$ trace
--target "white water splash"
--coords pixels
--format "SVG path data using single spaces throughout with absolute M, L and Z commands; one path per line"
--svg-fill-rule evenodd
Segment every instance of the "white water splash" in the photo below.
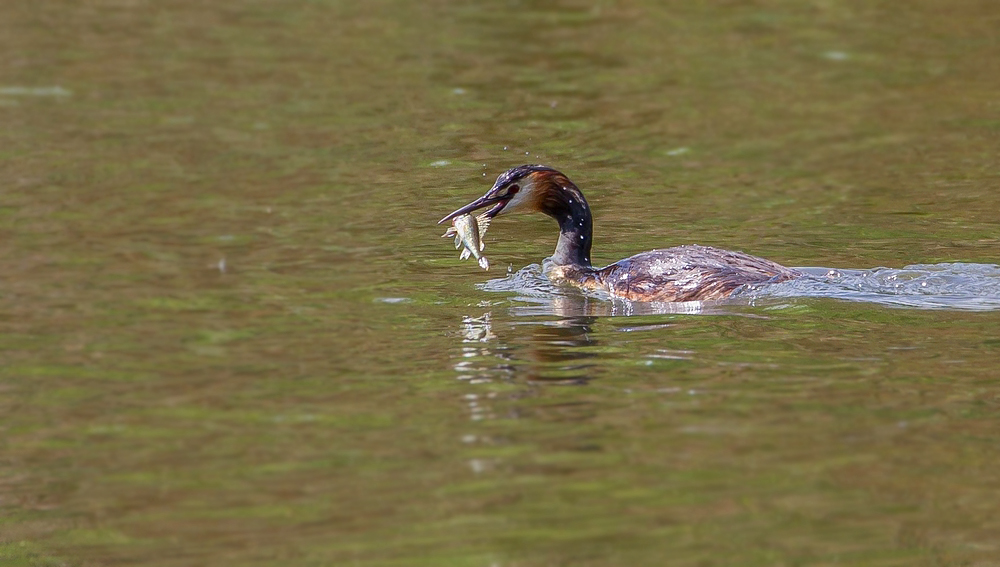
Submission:
M 515 314 L 526 316 L 553 314 L 570 315 L 618 316 L 676 313 L 698 314 L 739 313 L 749 316 L 744 306 L 774 299 L 807 298 L 821 298 L 873 303 L 891 307 L 977 311 L 1000 310 L 1000 266 L 993 264 L 944 263 L 911 265 L 900 269 L 880 268 L 865 270 L 840 270 L 825 268 L 796 268 L 806 273 L 804 277 L 781 283 L 750 286 L 737 291 L 731 299 L 726 301 L 669 303 L 655 302 L 637 302 L 617 299 L 604 292 L 580 290 L 571 286 L 555 284 L 546 277 L 540 264 L 531 264 L 502 278 L 492 279 L 476 286 L 483 291 L 512 294 L 509 299 L 520 304 L 511 308 Z
M 942 263 L 938 264 L 917 264 L 898 269 L 880 267 L 868 270 L 832 270 L 825 268 L 799 268 L 807 273 L 806 277 L 777 284 L 762 286 L 742 292 L 740 297 L 763 298 L 789 298 L 796 297 L 829 298 L 851 301 L 870 302 L 890 306 L 924 309 L 943 309 L 983 311 L 1000 309 L 1000 266 L 994 264 Z

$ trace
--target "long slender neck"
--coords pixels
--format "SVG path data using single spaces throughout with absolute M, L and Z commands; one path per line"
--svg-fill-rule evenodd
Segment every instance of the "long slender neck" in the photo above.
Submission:
M 591 267 L 592 217 L 589 207 L 580 190 L 564 176 L 558 183 L 559 188 L 548 192 L 543 200 L 542 211 L 556 219 L 560 227 L 560 234 L 552 260 L 556 265 L 574 265 Z

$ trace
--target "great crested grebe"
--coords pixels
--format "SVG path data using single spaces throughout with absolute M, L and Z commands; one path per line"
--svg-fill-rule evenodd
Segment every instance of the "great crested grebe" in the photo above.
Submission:
M 481 197 L 444 217 L 439 224 L 479 209 L 492 206 L 485 215 L 489 218 L 510 212 L 537 211 L 552 217 L 559 223 L 560 233 L 556 248 L 547 266 L 546 275 L 554 281 L 565 281 L 586 289 L 604 289 L 616 297 L 639 301 L 660 301 L 669 302 L 724 299 L 743 286 L 784 281 L 801 276 L 801 272 L 764 259 L 743 253 L 696 245 L 688 245 L 643 252 L 602 268 L 596 268 L 591 265 L 592 215 L 581 190 L 561 172 L 543 165 L 522 165 L 508 170 L 498 177 L 493 187 Z

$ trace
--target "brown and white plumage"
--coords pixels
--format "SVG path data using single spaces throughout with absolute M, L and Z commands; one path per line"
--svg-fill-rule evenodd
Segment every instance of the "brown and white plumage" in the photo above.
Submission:
M 442 222 L 484 207 L 491 207 L 485 214 L 489 218 L 510 212 L 542 212 L 559 222 L 560 232 L 555 251 L 550 259 L 547 275 L 554 280 L 568 282 L 587 289 L 603 289 L 617 297 L 641 301 L 683 301 L 725 299 L 742 286 L 778 282 L 801 276 L 801 272 L 752 255 L 705 246 L 689 245 L 643 252 L 602 268 L 595 268 L 591 265 L 592 215 L 582 192 L 560 171 L 541 165 L 524 165 L 511 169 L 499 176 L 492 188 L 482 197 L 445 217 Z

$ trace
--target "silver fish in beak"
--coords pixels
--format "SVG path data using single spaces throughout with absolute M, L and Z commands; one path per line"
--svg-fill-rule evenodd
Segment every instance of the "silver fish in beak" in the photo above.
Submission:
M 455 248 L 464 247 L 459 259 L 465 260 L 471 256 L 477 259 L 479 266 L 485 270 L 489 269 L 488 259 L 481 254 L 485 246 L 482 239 L 488 228 L 490 220 L 486 212 L 476 217 L 466 213 L 452 218 L 453 226 L 449 227 L 442 237 L 455 237 Z

